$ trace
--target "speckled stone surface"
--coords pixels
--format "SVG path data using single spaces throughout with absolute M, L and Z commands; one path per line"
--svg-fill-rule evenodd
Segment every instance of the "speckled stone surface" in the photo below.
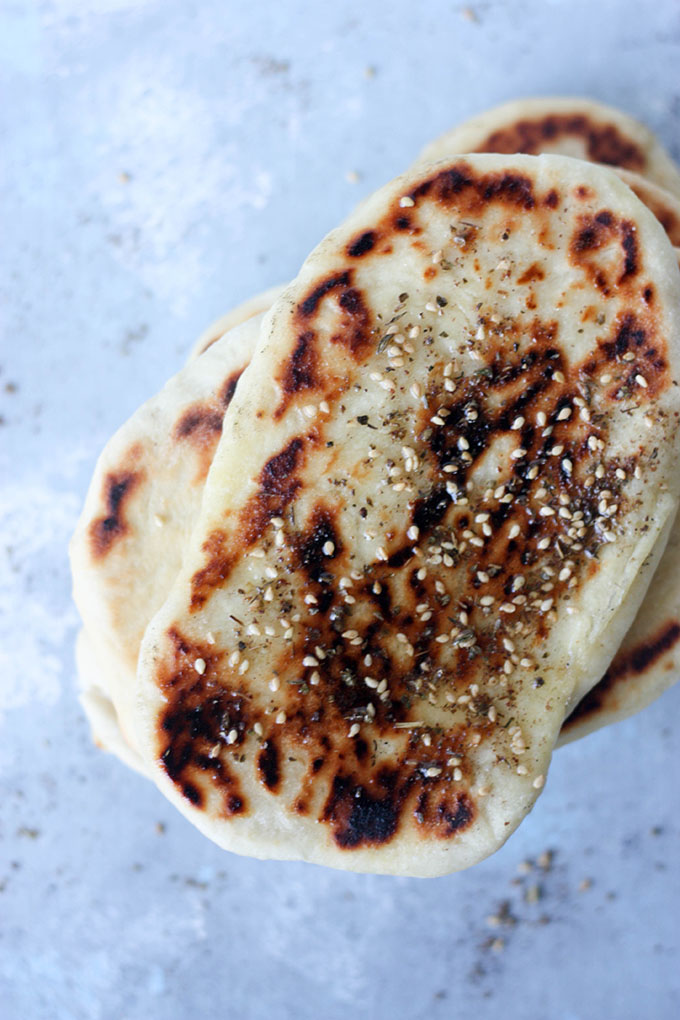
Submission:
M 93 747 L 76 696 L 73 649 L 77 618 L 70 599 L 66 547 L 98 452 L 110 433 L 179 366 L 195 336 L 211 319 L 251 293 L 293 276 L 309 249 L 365 194 L 404 168 L 429 138 L 488 105 L 522 94 L 579 92 L 618 104 L 648 122 L 680 158 L 680 12 L 676 2 L 482 2 L 468 10 L 452 2 L 229 3 L 223 0 L 7 0 L 0 6 L 0 186 L 2 190 L 0 408 L 2 551 L 0 602 L 0 1014 L 4 1020 L 143 1020 L 209 1017 L 297 1020 L 451 1018 L 673 1020 L 680 1015 L 678 820 L 679 686 L 637 717 L 558 752 L 538 806 L 501 852 L 469 872 L 427 882 L 336 873 L 302 865 L 240 859 L 218 850 L 189 826 L 148 783 Z

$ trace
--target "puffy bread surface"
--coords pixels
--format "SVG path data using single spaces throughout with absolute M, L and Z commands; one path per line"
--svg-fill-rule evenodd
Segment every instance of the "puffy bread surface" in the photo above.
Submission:
M 634 616 L 666 540 L 676 507 L 678 272 L 671 246 L 654 217 L 611 172 L 561 157 L 477 156 L 406 175 L 385 187 L 318 247 L 265 320 L 258 349 L 236 392 L 206 485 L 201 515 L 178 581 L 143 639 L 139 676 L 139 743 L 161 789 L 209 836 L 229 849 L 258 856 L 300 858 L 349 869 L 420 875 L 441 874 L 473 863 L 499 847 L 531 807 L 541 787 L 564 715 L 601 676 Z
M 549 152 L 561 154 L 636 172 L 680 197 L 680 171 L 652 132 L 633 118 L 619 110 L 595 101 L 576 97 L 545 97 L 511 101 L 474 117 L 446 133 L 426 146 L 421 155 L 422 163 L 450 157 L 454 153 L 482 152 L 539 154 Z

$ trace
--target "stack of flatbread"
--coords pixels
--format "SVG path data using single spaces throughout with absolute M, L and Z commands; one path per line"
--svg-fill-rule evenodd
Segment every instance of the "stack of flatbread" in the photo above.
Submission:
M 309 255 L 291 285 L 269 291 L 221 319 L 199 339 L 186 366 L 113 437 L 100 457 L 71 549 L 75 598 L 84 621 L 78 644 L 81 696 L 97 742 L 143 773 L 204 833 L 226 849 L 258 857 L 301 859 L 350 870 L 431 876 L 470 866 L 498 848 L 531 809 L 546 780 L 553 748 L 640 709 L 675 681 L 680 621 L 676 514 L 679 500 L 678 425 L 680 410 L 680 173 L 652 135 L 624 114 L 588 101 L 545 99 L 508 104 L 464 124 L 428 147 L 411 170 L 377 191 Z

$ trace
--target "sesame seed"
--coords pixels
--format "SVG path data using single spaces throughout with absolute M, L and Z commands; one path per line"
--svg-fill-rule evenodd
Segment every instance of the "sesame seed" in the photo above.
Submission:
M 227 744 L 231 745 L 237 741 L 238 737 L 238 733 L 236 729 L 231 729 L 228 734 L 226 740 Z
M 442 774 L 443 769 L 436 767 L 428 767 L 424 773 L 426 777 L 430 778 L 434 778 Z
M 319 664 L 317 660 L 314 656 L 308 655 L 303 658 L 302 666 L 307 667 L 315 667 Z
M 380 546 L 376 551 L 376 559 L 382 561 L 388 561 L 388 555 L 384 547 Z
M 591 417 L 589 409 L 586 407 L 582 407 L 579 412 L 579 416 L 582 420 L 586 422 L 590 422 Z
M 554 602 L 552 598 L 544 600 L 540 604 L 540 608 L 541 612 L 546 612 L 551 609 Z
M 165 523 L 165 519 L 159 514 L 154 514 L 154 522 L 157 527 L 163 527 Z
M 310 605 L 314 605 L 318 604 L 318 599 L 311 593 L 309 593 L 304 596 L 304 602 Z
M 489 595 L 485 595 L 480 598 L 480 605 L 486 607 L 490 607 L 494 602 L 494 597 Z
M 635 355 L 632 351 L 628 351 L 623 355 L 622 360 L 627 361 L 625 362 L 633 361 L 635 357 Z
M 538 775 L 533 781 L 532 786 L 536 789 L 542 789 L 545 780 L 543 775 Z
M 285 710 L 280 710 L 277 714 L 275 718 L 275 722 L 280 725 L 284 724 L 287 718 Z
M 521 429 L 525 422 L 524 417 L 518 416 L 513 422 L 511 426 L 511 430 L 517 430 Z
M 250 665 L 248 660 L 244 659 L 239 666 L 238 672 L 240 676 L 244 674 L 248 671 Z
M 237 665 L 240 660 L 240 653 L 237 649 L 229 655 L 228 664 L 231 668 Z
M 543 506 L 539 511 L 539 515 L 544 517 L 555 516 L 555 511 L 552 507 L 548 506 Z
M 511 459 L 516 460 L 523 458 L 527 454 L 527 450 L 521 447 L 512 451 L 510 455 Z
M 510 614 L 514 613 L 516 611 L 516 607 L 510 603 L 502 603 L 499 608 L 499 611 Z
M 348 732 L 348 738 L 352 738 L 358 735 L 360 731 L 360 723 L 353 723 L 350 728 Z
M 648 383 L 645 377 L 639 374 L 635 375 L 635 380 L 638 385 L 644 388 L 648 388 Z
M 558 370 L 554 372 L 553 377 L 554 381 L 562 385 L 565 381 L 565 378 L 562 372 Z
M 565 406 L 559 412 L 557 416 L 557 421 L 563 421 L 568 419 L 571 415 L 572 411 L 571 407 Z
M 263 729 L 262 725 L 259 721 L 254 723 L 253 729 L 257 736 L 263 736 Z
M 511 525 L 508 534 L 508 539 L 513 539 L 517 537 L 520 533 L 520 529 L 519 525 L 515 523 Z
M 547 421 L 547 417 L 545 412 L 539 411 L 536 417 L 537 425 L 542 428 L 546 425 Z
M 548 548 L 550 544 L 550 538 L 546 537 L 539 540 L 537 544 L 537 549 L 544 550 Z
M 333 542 L 328 541 L 323 544 L 322 551 L 326 556 L 332 556 L 335 550 L 335 546 Z
M 413 207 L 415 204 L 414 200 L 408 196 L 401 196 L 399 203 L 400 207 L 404 208 L 409 207 Z
M 441 426 L 445 425 L 445 421 L 438 414 L 430 418 L 431 423 Z
M 194 667 L 197 673 L 201 675 L 205 673 L 206 667 L 206 661 L 202 658 L 197 658 L 194 663 Z
M 411 729 L 423 727 L 425 725 L 424 721 L 420 720 L 415 721 L 397 722 L 393 724 L 395 729 Z
M 322 413 L 326 414 L 330 414 L 330 409 L 329 404 L 325 401 L 321 401 L 319 404 L 319 409 Z
M 516 773 L 519 775 L 527 775 L 528 773 L 528 768 L 524 765 L 519 764 L 516 769 Z
M 261 632 L 259 627 L 254 623 L 252 623 L 247 626 L 246 633 L 251 636 L 261 636 Z
M 305 405 L 302 410 L 305 415 L 310 418 L 315 416 L 317 412 L 317 409 L 315 405 Z

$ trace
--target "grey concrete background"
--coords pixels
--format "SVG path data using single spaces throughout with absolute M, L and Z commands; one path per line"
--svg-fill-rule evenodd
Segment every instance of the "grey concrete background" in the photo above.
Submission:
M 340 874 L 304 865 L 253 862 L 223 853 L 194 831 L 146 782 L 93 748 L 75 696 L 73 643 L 77 620 L 70 600 L 66 548 L 96 455 L 112 431 L 179 366 L 196 334 L 214 317 L 260 289 L 291 277 L 310 248 L 361 196 L 404 168 L 430 137 L 485 106 L 522 94 L 581 93 L 619 104 L 651 125 L 680 158 L 680 10 L 676 1 L 472 3 L 470 11 L 453 2 L 235 3 L 225 0 L 6 0 L 0 6 L 2 223 L 0 405 L 2 549 L 0 663 L 0 1015 L 5 1020 L 243 1018 L 484 1018 L 580 1020 L 680 1016 L 677 745 L 680 686 L 639 716 L 558 753 L 540 803 L 502 851 L 470 872 L 427 882 Z

